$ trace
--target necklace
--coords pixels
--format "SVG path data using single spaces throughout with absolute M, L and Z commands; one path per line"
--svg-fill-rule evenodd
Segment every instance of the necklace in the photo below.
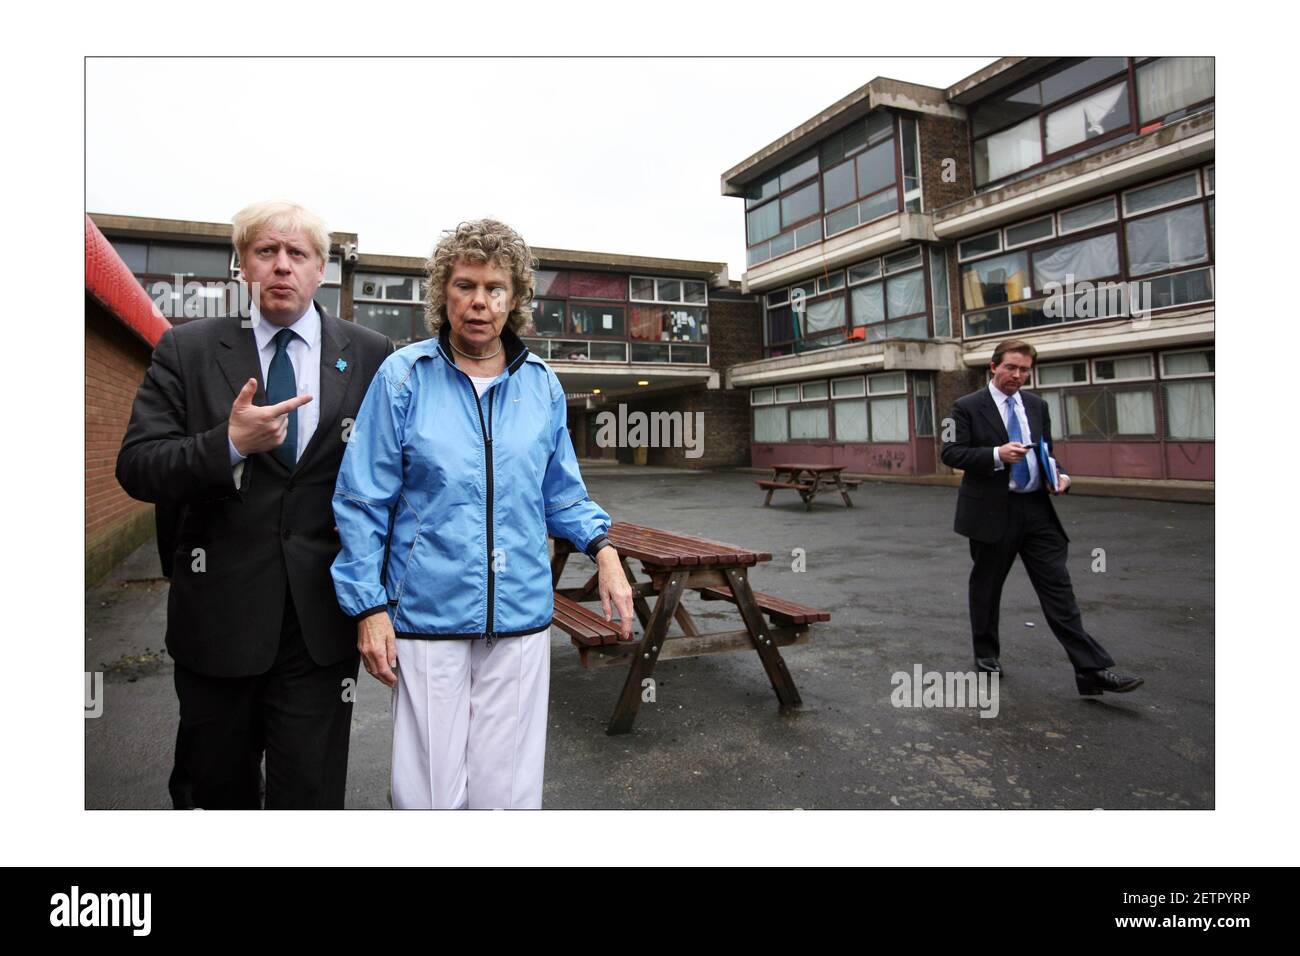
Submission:
M 462 356 L 475 361 L 484 361 L 496 357 L 502 350 L 502 346 L 499 342 L 497 350 L 487 355 L 475 355 L 464 351 L 455 346 L 454 342 L 449 339 L 453 351 Z

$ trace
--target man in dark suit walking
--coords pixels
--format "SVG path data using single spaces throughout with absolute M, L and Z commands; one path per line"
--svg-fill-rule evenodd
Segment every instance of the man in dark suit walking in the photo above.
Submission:
M 171 558 L 166 646 L 173 659 L 181 717 L 169 790 L 176 808 L 257 808 L 264 754 L 266 808 L 343 808 L 352 703 L 359 662 L 354 626 L 337 606 L 329 569 L 340 547 L 332 513 L 334 485 L 350 427 L 373 375 L 394 346 L 386 336 L 332 317 L 312 300 L 329 260 L 329 235 L 319 217 L 292 203 L 258 203 L 236 214 L 232 239 L 251 293 L 252 322 L 235 317 L 197 320 L 171 329 L 160 338 L 137 396 L 117 462 L 117 480 L 132 497 L 158 504 L 161 552 Z
M 1143 683 L 1141 678 L 1115 674 L 1113 658 L 1084 629 L 1066 565 L 1069 541 L 1048 493 L 1067 493 L 1071 480 L 1062 472 L 1056 488 L 1049 489 L 1045 463 L 1039 460 L 1040 439 L 1051 449 L 1051 420 L 1045 401 L 1020 389 L 1030 377 L 1037 350 L 1029 343 L 1012 339 L 997 345 L 990 364 L 991 380 L 987 387 L 960 398 L 952 408 L 952 432 L 945 432 L 942 462 L 965 473 L 958 494 L 955 531 L 969 538 L 973 565 L 969 583 L 969 605 L 977 670 L 1000 673 L 998 624 L 1002 585 L 1017 556 L 1022 559 L 1049 625 L 1074 665 L 1078 692 L 1085 695 L 1131 691 Z

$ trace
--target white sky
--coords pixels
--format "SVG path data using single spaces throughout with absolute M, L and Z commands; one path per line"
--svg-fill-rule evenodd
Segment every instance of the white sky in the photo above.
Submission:
M 511 224 L 536 246 L 729 262 L 732 279 L 744 272 L 743 200 L 720 195 L 721 173 L 877 75 L 944 88 L 993 61 L 990 57 L 788 59 L 317 59 L 261 60 L 91 59 L 86 61 L 86 209 L 93 212 L 224 222 L 241 206 L 263 198 L 290 198 L 318 211 L 334 230 L 357 232 L 362 253 L 427 256 L 439 232 L 464 219 L 493 215 Z

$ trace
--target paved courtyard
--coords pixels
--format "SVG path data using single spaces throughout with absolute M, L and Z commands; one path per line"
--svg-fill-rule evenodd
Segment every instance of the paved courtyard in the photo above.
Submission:
M 801 710 L 782 716 L 756 653 L 745 651 L 659 664 L 655 700 L 642 705 L 632 734 L 610 737 L 603 732 L 624 678 L 622 668 L 583 668 L 567 635 L 553 628 L 550 715 L 544 805 L 549 808 L 1212 808 L 1214 804 L 1214 673 L 1213 506 L 1071 496 L 1057 502 L 1071 542 L 1070 568 L 1086 625 L 1125 670 L 1146 677 L 1146 685 L 1132 694 L 1080 699 L 1064 652 L 1047 627 L 1021 565 L 1012 570 L 1002 601 L 1002 679 L 996 717 L 981 717 L 979 708 L 898 708 L 892 702 L 894 673 L 968 671 L 972 666 L 966 604 L 967 546 L 951 529 L 956 489 L 875 483 L 862 484 L 850 510 L 828 495 L 808 514 L 792 491 L 765 508 L 752 474 L 593 467 L 586 472 L 591 495 L 618 519 L 771 551 L 775 558 L 752 571 L 754 588 L 832 611 L 831 623 L 814 625 L 812 642 L 782 652 L 804 702 Z M 138 550 L 109 580 L 87 593 L 86 670 L 105 672 L 104 714 L 85 721 L 87 808 L 164 808 L 176 725 L 172 664 L 163 650 L 166 592 L 152 542 Z M 388 690 L 362 672 L 353 721 L 347 804 L 356 808 L 386 808 L 391 734 Z M 740 627 L 729 605 L 689 599 L 687 605 L 708 630 Z M 570 560 L 564 583 L 580 584 L 592 566 L 581 555 Z M 801 548 L 807 570 L 791 568 Z

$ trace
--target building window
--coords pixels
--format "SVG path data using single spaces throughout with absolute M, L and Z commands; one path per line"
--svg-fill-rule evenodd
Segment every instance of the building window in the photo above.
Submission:
M 1116 199 L 1112 196 L 1099 201 L 1061 211 L 1058 215 L 1058 230 L 1061 235 L 1076 232 L 1114 222 L 1117 218 Z
M 1092 150 L 1095 144 L 1135 137 L 1213 103 L 1213 58 L 1165 58 L 1140 62 L 1124 57 L 1094 57 L 1066 61 L 1051 67 L 1049 71 L 973 106 L 970 111 L 976 187 L 985 187 L 1044 163 L 1055 163 Z M 1129 98 L 1135 89 L 1139 115 L 1133 117 Z
M 917 437 L 932 437 L 934 433 L 934 415 L 932 389 L 930 376 L 926 374 L 913 374 L 913 390 L 915 433 Z
M 934 326 L 934 335 L 939 338 L 952 336 L 947 260 L 947 251 L 939 247 L 930 247 L 930 260 Z

